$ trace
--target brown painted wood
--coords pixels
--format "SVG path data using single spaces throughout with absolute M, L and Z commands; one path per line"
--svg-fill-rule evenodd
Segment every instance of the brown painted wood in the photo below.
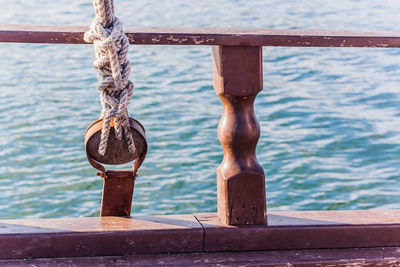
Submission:
M 301 211 L 279 212 L 270 212 L 268 215 L 268 226 L 313 226 L 320 225 L 324 226 L 329 225 L 377 225 L 400 224 L 400 210 L 343 210 L 341 211 Z
M 321 47 L 400 47 L 400 32 L 373 32 L 351 31 L 325 30 L 272 29 L 195 28 L 171 28 L 149 27 L 135 27 L 133 28 L 126 28 L 126 32 L 131 44 L 142 45 L 223 45 L 246 46 L 278 46 Z M 0 25 L 0 42 L 44 43 L 77 44 L 85 44 L 83 37 L 83 33 L 89 28 L 81 26 L 53 26 L 31 25 Z
M 373 211 L 281 212 L 273 212 L 268 214 L 268 220 L 269 226 L 229 226 L 218 222 L 216 214 L 178 215 L 162 216 L 138 216 L 133 218 L 113 217 L 83 218 L 41 219 L 31 220 L 0 220 L 0 259 L 28 258 L 113 256 L 140 254 L 237 251 L 328 248 L 332 249 L 362 247 L 400 247 L 400 210 L 394 211 Z M 333 259 L 338 261 L 337 254 Z
M 218 136 L 224 152 L 224 158 L 217 171 L 218 214 L 223 223 L 232 225 L 251 224 L 266 224 L 265 178 L 263 169 L 256 159 L 255 150 L 260 134 L 260 128 L 254 112 L 253 105 L 256 95 L 262 88 L 262 47 L 213 46 L 213 71 L 214 87 L 223 104 L 223 113 L 218 128 Z
M 135 178 L 132 171 L 106 171 L 106 177 L 103 183 L 103 188 L 101 208 L 101 216 L 130 216 L 131 212 L 132 200 L 134 188 Z
M 244 97 L 255 94 L 262 90 L 263 86 L 262 63 L 262 47 L 222 46 L 212 46 L 213 66 L 213 75 L 214 89 L 217 95 L 224 94 L 232 96 Z
M 14 220 L 0 221 L 0 259 L 20 258 L 63 257 L 110 256 L 155 253 L 167 253 L 198 252 L 203 250 L 203 233 L 202 228 L 193 215 L 172 215 L 170 216 L 140 216 L 133 218 L 113 217 L 48 219 L 28 220 Z
M 87 43 L 83 40 L 84 32 L 88 30 L 88 27 L 72 26 L 55 26 L 21 25 L 0 25 L 0 42 L 32 43 L 43 43 L 66 44 L 83 44 Z
M 56 266 L 156 266 L 295 266 L 299 267 L 314 266 L 338 267 L 361 266 L 365 267 L 382 266 L 393 267 L 400 266 L 400 247 L 382 247 L 378 248 L 363 248 L 341 249 L 319 250 L 305 250 L 271 251 L 235 252 L 199 253 L 169 254 L 135 255 L 120 257 L 96 257 L 74 258 L 57 258 L 35 259 L 13 260 L 0 260 L 0 266 L 47 266 L 51 267 Z
M 274 212 L 268 215 L 268 226 L 231 226 L 223 224 L 215 214 L 196 214 L 195 216 L 203 226 L 205 231 L 204 248 L 205 251 L 233 251 L 299 249 L 347 248 L 364 247 L 381 247 L 400 246 L 400 211 L 333 211 L 331 212 Z

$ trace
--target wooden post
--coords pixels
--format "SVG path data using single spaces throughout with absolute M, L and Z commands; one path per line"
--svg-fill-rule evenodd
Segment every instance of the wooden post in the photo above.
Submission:
M 267 224 L 266 214 L 265 177 L 263 169 L 256 159 L 255 150 L 260 134 L 260 127 L 254 112 L 253 104 L 256 96 L 262 89 L 262 47 L 228 46 L 214 46 L 213 51 L 213 76 L 215 93 L 221 98 L 223 106 L 223 112 L 218 129 L 218 136 L 224 151 L 224 158 L 217 171 L 218 216 L 223 223 L 233 225 L 256 225 Z
M 135 177 L 131 171 L 106 171 L 106 178 L 104 178 L 103 189 L 102 201 L 101 206 L 101 216 L 130 216 L 131 210 L 132 200 L 134 187 Z

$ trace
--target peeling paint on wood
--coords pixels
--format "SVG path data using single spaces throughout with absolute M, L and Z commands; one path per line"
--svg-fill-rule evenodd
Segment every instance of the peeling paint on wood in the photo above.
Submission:
M 138 45 L 219 45 L 242 46 L 288 46 L 311 47 L 378 47 L 382 48 L 391 47 L 400 47 L 400 32 L 370 32 L 354 31 L 320 30 L 280 29 L 251 29 L 229 28 L 172 28 L 150 27 L 137 27 L 133 28 L 126 28 L 126 32 L 131 44 Z M 46 43 L 75 44 L 84 44 L 83 35 L 88 28 L 83 26 L 53 26 L 31 25 L 0 25 L 0 42 Z

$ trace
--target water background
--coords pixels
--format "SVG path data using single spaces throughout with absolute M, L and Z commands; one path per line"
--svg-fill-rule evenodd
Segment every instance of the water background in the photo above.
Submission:
M 267 203 L 270 210 L 400 209 L 400 49 L 330 48 L 286 48 L 264 47 L 264 89 L 256 99 L 256 112 L 262 129 L 257 152 L 258 158 L 266 173 Z M 96 75 L 92 63 L 94 59 L 92 47 L 88 45 L 0 44 L 0 219 L 99 216 L 102 182 L 86 159 L 83 144 L 84 130 L 99 116 L 100 104 L 96 87 Z M 132 64 L 135 92 L 129 112 L 147 128 L 150 151 L 136 183 L 134 198 L 134 214 L 166 214 L 216 211 L 216 169 L 222 158 L 222 151 L 217 136 L 217 125 L 223 108 L 212 87 L 211 48 L 204 46 L 131 46 L 129 57 Z M 379 1 L 366 0 L 252 1 L 205 0 L 199 1 L 115 0 L 117 14 L 126 26 L 196 27 L 233 27 L 369 30 L 398 30 L 400 9 L 399 0 Z M 0 0 L 0 24 L 14 24 L 89 25 L 93 17 L 91 0 L 19 0 L 12 1 Z

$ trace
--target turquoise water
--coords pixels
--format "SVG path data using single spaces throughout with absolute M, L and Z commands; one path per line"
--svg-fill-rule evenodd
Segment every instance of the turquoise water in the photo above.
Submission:
M 400 49 L 318 48 L 281 48 L 265 47 L 264 52 L 264 89 L 256 99 L 256 112 L 262 129 L 257 152 L 258 158 L 266 173 L 267 203 L 270 210 L 400 209 Z M 4 44 L 0 46 L 0 166 L 0 218 L 29 218 L 98 216 L 100 207 L 102 181 L 86 160 L 83 145 L 83 135 L 87 126 L 99 117 L 100 105 L 95 87 L 96 77 L 92 62 L 94 58 L 91 45 Z M 223 158 L 217 135 L 217 125 L 222 110 L 220 102 L 212 88 L 211 55 L 209 47 L 131 46 L 129 57 L 132 64 L 135 92 L 129 112 L 147 128 L 150 151 L 136 183 L 133 211 L 137 214 L 159 214 L 209 212 L 216 211 L 216 192 L 215 169 Z M 116 11 L 126 26 L 205 27 L 246 27 L 369 30 L 398 30 L 400 9 L 399 1 L 346 0 L 292 1 L 177 1 L 122 0 L 116 1 Z M 0 23 L 88 25 L 93 17 L 91 1 L 73 0 L 1 1 Z

